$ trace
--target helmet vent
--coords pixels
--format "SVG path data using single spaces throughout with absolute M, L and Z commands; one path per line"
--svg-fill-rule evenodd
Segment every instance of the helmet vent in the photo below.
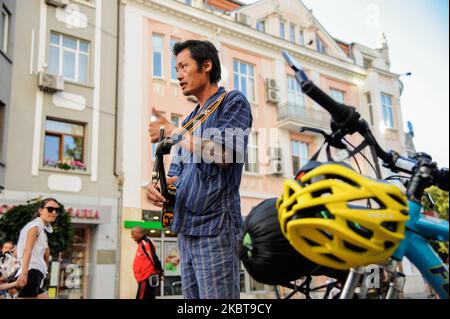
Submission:
M 334 239 L 333 238 L 333 235 L 330 233 L 320 229 L 318 231 L 321 233 L 330 240 Z
M 402 205 L 407 206 L 407 202 L 402 198 L 401 198 L 396 195 L 392 194 L 388 194 L 389 196 L 397 202 Z
M 296 214 L 293 218 L 294 219 L 313 218 L 334 219 L 335 219 L 334 215 L 332 215 L 324 205 L 319 205 L 321 206 L 316 206 L 305 209 L 298 212 Z M 290 211 L 293 207 L 289 207 L 286 211 Z
M 383 227 L 392 232 L 396 232 L 397 231 L 397 227 L 398 223 L 396 222 L 384 222 L 380 225 Z
M 358 184 L 354 181 L 342 176 L 331 174 L 327 174 L 325 177 L 325 179 L 332 179 L 341 181 L 351 185 L 355 187 L 360 188 L 360 185 Z
M 312 197 L 314 198 L 318 198 L 320 197 L 332 195 L 333 193 L 331 188 L 328 188 L 314 192 L 311 193 Z
M 305 237 L 303 237 L 301 238 L 311 246 L 316 247 L 321 245 Z
M 294 189 L 290 188 L 289 189 L 289 198 L 292 197 L 295 193 Z
M 348 221 L 347 220 L 347 224 L 349 228 L 359 235 L 367 239 L 371 239 L 373 236 L 373 232 L 370 230 L 354 222 Z
M 341 259 L 332 254 L 324 254 L 322 255 L 330 259 L 331 259 L 336 262 L 344 264 L 345 262 Z
M 362 248 L 358 246 L 352 244 L 346 241 L 343 241 L 345 247 L 350 250 L 360 253 L 368 252 L 367 251 L 367 249 Z
M 385 249 L 389 249 L 395 245 L 396 244 L 390 241 L 387 241 L 384 243 Z
M 379 199 L 375 198 L 369 198 L 367 199 L 360 199 L 352 201 L 347 202 L 347 207 L 350 209 L 361 210 L 361 209 L 365 210 L 366 209 L 381 210 L 386 209 L 386 207 Z

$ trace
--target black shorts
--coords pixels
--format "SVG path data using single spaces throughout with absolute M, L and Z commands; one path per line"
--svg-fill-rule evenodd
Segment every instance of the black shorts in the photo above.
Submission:
M 45 292 L 41 287 L 42 282 L 44 278 L 44 276 L 40 271 L 35 269 L 31 269 L 28 273 L 28 277 L 27 284 L 22 288 L 19 291 L 18 297 L 21 298 L 29 298 L 36 297 L 41 294 Z

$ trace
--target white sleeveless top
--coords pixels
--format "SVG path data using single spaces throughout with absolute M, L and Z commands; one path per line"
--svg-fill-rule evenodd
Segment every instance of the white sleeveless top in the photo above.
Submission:
M 44 257 L 45 256 L 45 252 L 48 247 L 48 239 L 45 230 L 50 233 L 54 232 L 53 231 L 52 227 L 49 223 L 46 227 L 40 217 L 37 217 L 23 227 L 20 233 L 18 242 L 17 247 L 17 256 L 21 264 L 23 263 L 23 257 L 28 235 L 29 230 L 34 227 L 38 227 L 38 236 L 33 247 L 32 251 L 28 270 L 33 269 L 39 270 L 45 277 L 48 272 L 48 267 Z M 17 275 L 20 275 L 22 272 L 22 268 L 21 266 Z

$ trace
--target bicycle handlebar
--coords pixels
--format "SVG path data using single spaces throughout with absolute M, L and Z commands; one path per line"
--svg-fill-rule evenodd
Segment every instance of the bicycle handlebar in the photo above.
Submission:
M 394 171 L 407 173 L 413 175 L 409 187 L 412 194 L 418 196 L 419 200 L 425 188 L 430 186 L 435 185 L 445 191 L 449 191 L 449 174 L 448 169 L 438 169 L 437 164 L 431 161 L 431 156 L 419 152 L 417 158 L 406 158 L 393 151 L 387 152 L 383 150 L 376 140 L 367 123 L 360 115 L 355 108 L 335 101 L 326 93 L 309 80 L 306 74 L 298 62 L 293 59 L 287 51 L 283 51 L 283 55 L 290 67 L 294 70 L 296 79 L 304 93 L 330 113 L 332 120 L 331 126 L 334 134 L 332 136 L 334 139 L 339 141 L 347 135 L 357 132 L 363 136 L 367 144 L 371 145 L 375 151 L 376 155 L 384 162 L 384 166 Z

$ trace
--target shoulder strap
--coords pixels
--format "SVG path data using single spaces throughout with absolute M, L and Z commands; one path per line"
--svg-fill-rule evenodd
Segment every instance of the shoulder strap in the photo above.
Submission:
M 148 238 L 143 238 L 141 242 L 140 241 L 141 248 L 146 256 L 153 262 L 153 260 L 148 253 L 145 248 L 145 246 L 143 242 L 145 241 L 149 244 L 151 251 L 152 249 L 152 244 L 146 239 Z
M 225 92 L 220 96 L 219 96 L 217 100 L 213 103 L 206 109 L 202 112 L 201 112 L 196 116 L 185 124 L 182 128 L 182 129 L 178 135 L 179 136 L 183 137 L 193 131 L 211 116 L 219 107 L 227 94 L 227 92 Z
M 145 247 L 143 243 L 141 241 L 141 247 L 144 252 L 144 253 L 154 265 L 155 267 L 155 269 L 162 271 L 162 268 L 161 263 L 157 255 L 156 254 L 155 248 L 151 240 L 146 237 L 144 237 L 143 241 L 146 241 L 149 245 L 152 256 L 151 257 L 145 249 Z

